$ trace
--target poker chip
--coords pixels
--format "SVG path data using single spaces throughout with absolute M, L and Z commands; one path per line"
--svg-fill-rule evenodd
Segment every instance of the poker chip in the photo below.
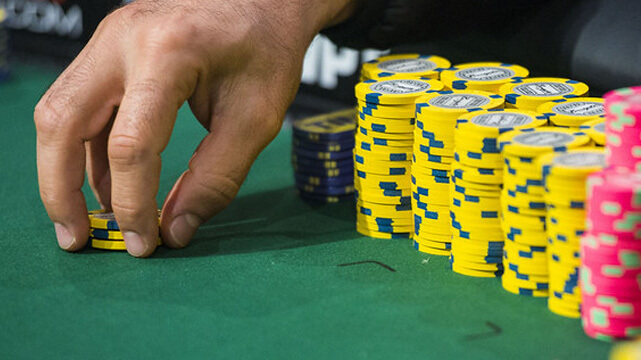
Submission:
M 107 250 L 126 250 L 126 246 L 123 235 L 116 220 L 114 213 L 103 210 L 93 210 L 89 212 L 90 233 L 89 242 L 92 248 Z M 160 237 L 160 219 L 161 211 L 158 209 L 159 233 L 158 245 L 162 244 Z
M 574 98 L 568 98 L 560 99 L 548 102 L 541 105 L 537 108 L 538 112 L 546 116 L 553 125 L 563 127 L 578 128 L 585 123 L 589 121 L 599 120 L 603 120 L 605 116 L 604 99 L 592 97 L 578 97 Z
M 574 220 L 578 216 L 567 208 L 548 209 L 545 194 L 544 173 L 541 160 L 550 157 L 558 161 L 544 160 L 548 164 L 559 164 L 555 166 L 548 165 L 547 172 L 554 172 L 555 176 L 548 176 L 548 179 L 556 181 L 556 173 L 563 176 L 579 169 L 574 167 L 578 155 L 571 155 L 557 159 L 557 154 L 588 145 L 590 140 L 586 133 L 550 127 L 538 127 L 527 129 L 519 129 L 500 135 L 497 142 L 504 159 L 504 182 L 501 194 L 502 227 L 506 244 L 504 258 L 506 268 L 511 268 L 524 276 L 537 276 L 537 283 L 551 283 L 549 261 L 545 252 L 548 245 L 548 227 L 550 218 L 558 219 L 564 224 L 573 222 L 565 220 L 567 216 Z M 503 278 L 502 282 L 504 289 L 510 292 L 532 296 L 548 296 L 548 289 L 543 289 L 530 293 L 521 289 L 541 286 L 534 283 L 527 285 L 528 280 L 524 279 L 525 284 L 516 285 Z M 555 276 L 575 279 L 568 274 L 557 272 Z M 556 302 L 551 306 L 558 312 L 563 312 Z M 535 253 L 539 254 L 536 263 L 531 256 Z M 571 289 L 576 298 L 576 285 Z M 578 311 L 578 302 L 574 310 Z M 566 201 L 558 204 L 565 205 Z
M 395 54 L 380 57 L 374 60 L 364 63 L 361 70 L 361 81 L 371 79 L 385 79 L 389 80 L 394 79 L 429 78 L 435 79 L 439 79 L 439 75 L 442 70 L 451 67 L 450 61 L 439 56 L 432 55 L 410 54 Z
M 413 104 L 415 99 L 421 95 L 429 91 L 438 91 L 443 89 L 443 85 L 440 81 L 433 79 L 426 78 L 422 79 L 403 79 L 381 80 L 368 80 L 358 83 L 355 88 L 355 95 L 360 102 L 376 105 L 403 105 L 407 106 Z
M 295 186 L 296 192 L 301 199 L 311 202 L 330 203 L 353 199 L 354 187 L 354 169 L 353 150 L 355 146 L 356 110 L 352 109 L 347 109 L 331 113 L 299 120 L 294 122 L 293 127 L 292 152 L 292 165 L 294 170 Z
M 607 115 L 606 128 L 606 148 L 608 165 L 617 168 L 629 170 L 637 172 L 641 172 L 641 146 L 639 142 L 641 138 L 641 87 L 635 87 L 621 89 L 610 92 L 605 95 L 605 103 Z
M 525 79 L 513 79 L 511 82 L 500 87 L 499 94 L 504 97 L 507 108 L 519 108 L 519 109 L 536 111 L 539 106 L 547 102 L 564 99 L 583 96 L 587 93 L 589 89 L 587 85 L 581 82 L 573 80 L 560 78 L 529 78 Z
M 122 240 L 107 240 L 90 237 L 90 241 L 91 247 L 96 249 L 109 250 L 122 251 L 127 250 L 125 242 Z M 162 245 L 160 238 L 157 244 Z
M 581 256 L 580 280 L 582 307 L 582 321 L 585 332 L 590 336 L 602 340 L 629 339 L 641 336 L 641 258 L 641 175 L 610 168 L 589 175 L 587 181 L 587 231 L 580 240 Z
M 603 149 L 593 149 L 586 148 L 570 150 L 564 153 L 551 153 L 540 157 L 537 161 L 542 170 L 543 181 L 546 191 L 544 195 L 545 201 L 549 209 L 546 220 L 548 239 L 547 249 L 550 281 L 549 286 L 548 308 L 553 312 L 559 315 L 572 318 L 579 318 L 581 309 L 581 294 L 579 286 L 580 248 L 580 238 L 585 232 L 586 179 L 590 174 L 599 171 L 605 167 L 605 154 Z M 577 189 L 578 191 L 568 192 L 568 189 Z
M 546 118 L 534 112 L 512 109 L 488 109 L 459 116 L 454 134 L 455 143 L 451 195 L 451 210 L 453 223 L 459 232 L 467 235 L 468 239 L 458 238 L 453 239 L 452 254 L 455 259 L 464 253 L 476 263 L 486 264 L 496 262 L 502 265 L 502 259 L 487 258 L 489 244 L 486 240 L 492 240 L 492 244 L 503 244 L 501 208 L 500 200 L 504 175 L 503 162 L 497 143 L 498 137 L 503 133 L 517 129 L 531 129 L 547 124 Z M 496 269 L 490 268 L 489 274 L 497 274 Z M 484 241 L 471 241 L 470 238 L 484 239 Z
M 442 89 L 443 85 L 437 80 L 426 78 L 400 78 L 393 75 L 387 75 L 376 80 L 367 80 L 356 85 L 355 92 L 359 105 L 358 127 L 355 138 L 354 161 L 355 165 L 354 182 L 357 193 L 357 229 L 361 234 L 372 237 L 388 238 L 407 238 L 403 235 L 392 236 L 388 233 L 398 233 L 413 232 L 412 207 L 411 161 L 414 141 L 413 134 L 415 122 L 415 99 L 427 91 Z M 411 227 L 375 224 L 367 220 L 373 216 L 385 218 L 396 224 L 407 224 Z M 388 61 L 395 61 L 400 58 L 388 58 L 379 63 L 375 62 L 370 65 L 382 64 L 386 66 L 393 66 Z M 402 66 L 399 64 L 395 67 L 400 70 Z
M 580 131 L 584 132 L 599 146 L 604 146 L 606 141 L 605 130 L 605 119 L 595 119 L 597 120 L 592 120 L 585 123 L 579 127 Z
M 303 140 L 308 140 L 312 142 L 323 143 L 329 143 L 336 142 L 341 143 L 353 141 L 355 126 L 355 112 L 352 108 L 340 111 L 316 116 L 294 121 L 293 126 L 293 133 L 296 138 Z
M 498 93 L 500 87 L 514 79 L 521 79 L 529 76 L 529 71 L 525 68 L 518 65 L 496 62 L 478 62 L 476 63 L 469 63 L 457 65 L 442 71 L 440 78 L 444 85 L 454 90 L 474 90 L 485 91 L 493 93 Z
M 619 343 L 615 344 L 609 356 L 609 360 L 636 360 L 641 359 L 641 339 L 636 341 Z
M 416 127 L 414 131 L 414 143 L 412 159 L 412 177 L 415 227 L 414 238 L 419 244 L 427 245 L 422 249 L 429 250 L 434 248 L 433 242 L 444 244 L 447 249 L 451 249 L 452 235 L 467 235 L 468 229 L 456 229 L 452 227 L 451 205 L 453 192 L 458 189 L 463 192 L 462 196 L 483 193 L 483 189 L 468 188 L 455 184 L 456 178 L 452 177 L 453 168 L 456 161 L 454 155 L 454 132 L 457 118 L 472 111 L 502 107 L 503 101 L 501 97 L 487 92 L 470 90 L 466 91 L 432 91 L 416 100 Z M 477 265 L 473 267 L 465 257 L 456 258 L 451 267 L 467 274 L 488 273 L 497 273 L 498 269 Z M 474 178 L 474 174 L 466 175 L 461 174 L 461 167 L 457 167 L 460 182 Z M 437 255 L 450 255 L 442 251 L 429 253 Z M 467 218 L 463 213 L 457 210 L 459 216 Z

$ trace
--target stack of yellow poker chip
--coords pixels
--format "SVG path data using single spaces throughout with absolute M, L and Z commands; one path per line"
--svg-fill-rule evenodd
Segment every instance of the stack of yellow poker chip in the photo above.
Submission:
M 444 69 L 449 68 L 451 64 L 449 60 L 435 55 L 407 54 L 394 54 L 380 57 L 364 64 L 361 71 L 361 81 L 373 79 L 384 79 L 382 80 L 399 79 L 426 78 L 439 79 L 439 73 Z
M 412 194 L 414 217 L 414 246 L 420 251 L 432 254 L 450 256 L 452 231 L 449 205 L 450 199 L 451 165 L 454 160 L 454 130 L 458 116 L 475 110 L 490 109 L 502 107 L 504 101 L 500 96 L 484 92 L 470 90 L 458 92 L 448 91 L 432 92 L 417 99 L 416 128 L 414 134 L 414 141 L 412 171 Z
M 537 111 L 547 116 L 551 124 L 556 126 L 577 129 L 582 125 L 587 122 L 595 120 L 604 120 L 605 116 L 604 99 L 593 97 L 577 97 L 575 98 L 568 98 L 551 101 L 543 104 L 538 107 Z
M 499 94 L 505 97 L 506 108 L 515 108 L 536 111 L 539 106 L 547 102 L 586 95 L 589 89 L 587 85 L 578 81 L 561 78 L 528 78 L 526 79 L 513 79 L 511 82 L 500 87 Z
M 505 269 L 502 279 L 504 289 L 515 294 L 540 297 L 548 297 L 549 274 L 546 250 L 547 241 L 546 224 L 546 207 L 542 172 L 536 159 L 547 153 L 562 152 L 589 144 L 590 138 L 583 133 L 560 128 L 546 127 L 538 128 L 511 131 L 500 136 L 498 141 L 504 160 L 504 186 L 501 196 L 502 226 L 505 240 L 503 261 Z
M 498 93 L 500 86 L 508 83 L 514 79 L 520 79 L 525 78 L 529 75 L 529 71 L 525 68 L 518 65 L 496 62 L 477 62 L 457 65 L 441 72 L 441 80 L 446 87 L 455 90 L 477 90 Z
M 579 127 L 580 131 L 586 132 L 594 142 L 598 146 L 604 146 L 606 141 L 605 130 L 605 119 L 596 119 L 587 122 L 583 124 Z
M 115 216 L 113 213 L 102 210 L 89 211 L 90 231 L 90 243 L 93 248 L 107 250 L 126 250 L 126 247 L 122 233 L 116 221 Z M 161 245 L 161 240 L 159 236 L 158 245 Z M 158 212 L 160 222 L 160 209 Z
M 452 165 L 451 211 L 453 230 L 451 259 L 454 271 L 461 272 L 461 269 L 476 270 L 472 276 L 494 277 L 502 274 L 503 236 L 500 217 L 500 198 L 503 179 L 503 163 L 497 141 L 500 134 L 513 130 L 539 127 L 547 124 L 547 119 L 543 116 L 530 111 L 511 109 L 492 109 L 469 113 L 458 119 L 455 134 L 455 160 Z
M 414 100 L 431 89 L 441 90 L 443 86 L 437 79 L 394 79 L 392 80 L 369 80 L 358 84 L 355 90 L 359 105 L 358 127 L 355 138 L 354 160 L 355 170 L 354 182 L 357 199 L 357 230 L 364 235 L 379 238 L 410 238 L 414 228 L 411 207 L 411 182 L 410 175 L 414 120 Z
M 541 167 L 545 189 L 544 197 L 548 208 L 546 227 L 548 238 L 548 245 L 547 249 L 549 274 L 549 289 L 548 306 L 551 311 L 562 316 L 576 318 L 580 317 L 581 294 L 578 282 L 580 264 L 580 239 L 586 229 L 585 225 L 586 183 L 588 175 L 604 168 L 605 164 L 605 154 L 603 149 L 591 149 L 585 148 L 570 150 L 565 153 L 553 153 L 543 156 L 538 160 Z

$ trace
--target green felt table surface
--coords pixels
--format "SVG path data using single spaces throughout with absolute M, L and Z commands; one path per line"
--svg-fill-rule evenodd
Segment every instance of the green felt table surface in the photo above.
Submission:
M 0 245 L 0 357 L 5 359 L 28 358 L 178 358 L 377 359 L 418 358 L 429 359 L 606 359 L 611 345 L 584 336 L 579 321 L 563 318 L 548 312 L 545 300 L 516 296 L 502 290 L 499 280 L 470 278 L 452 273 L 445 258 L 418 253 L 407 240 L 376 240 L 360 236 L 355 230 L 355 213 L 352 203 L 313 206 L 298 200 L 293 188 L 293 175 L 289 160 L 291 132 L 287 129 L 261 154 L 233 205 L 200 229 L 190 247 L 182 250 L 159 249 L 151 259 L 136 259 L 124 253 L 90 250 L 69 254 L 58 248 L 52 226 L 39 200 L 35 160 L 35 131 L 32 118 L 33 106 L 57 74 L 53 71 L 21 65 L 10 83 L 0 84 Z M 186 108 L 181 110 L 171 142 L 163 156 L 159 202 L 185 168 L 191 153 L 205 133 Z M 337 265 L 373 259 L 394 268 L 394 272 L 372 263 L 350 266 Z M 98 206 L 86 188 L 90 209 Z

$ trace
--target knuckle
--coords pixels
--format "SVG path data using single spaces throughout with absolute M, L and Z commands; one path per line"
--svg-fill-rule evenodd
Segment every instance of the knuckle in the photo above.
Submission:
M 136 204 L 128 202 L 126 198 L 125 199 L 113 198 L 112 201 L 112 208 L 117 217 L 118 222 L 124 225 L 129 224 L 135 224 L 137 219 L 142 219 L 147 214 L 144 209 L 139 207 L 135 206 Z
M 177 51 L 183 52 L 193 47 L 198 42 L 194 41 L 197 35 L 197 27 L 192 25 L 190 19 L 186 18 L 185 14 L 179 12 L 177 13 L 163 16 L 161 21 L 153 22 L 140 31 L 141 40 L 147 45 L 147 50 L 151 52 L 158 52 L 166 55 L 168 52 Z
M 48 94 L 46 94 L 39 102 L 36 106 L 34 112 L 34 120 L 37 132 L 41 136 L 57 137 L 67 130 L 67 120 L 69 118 L 66 114 L 66 108 Z
M 236 196 L 240 188 L 241 184 L 232 176 L 224 174 L 208 174 L 204 176 L 197 177 L 196 185 L 202 190 L 198 193 L 204 194 L 204 197 L 213 203 L 218 204 L 229 204 Z
M 130 134 L 111 134 L 108 145 L 108 155 L 110 162 L 115 165 L 123 165 L 123 166 L 139 164 L 143 162 L 148 157 L 149 149 L 140 138 Z

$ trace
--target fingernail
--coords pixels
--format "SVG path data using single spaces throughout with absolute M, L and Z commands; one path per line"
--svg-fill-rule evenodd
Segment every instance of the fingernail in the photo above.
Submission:
M 195 233 L 198 228 L 201 224 L 200 218 L 192 214 L 184 214 L 174 219 L 172 223 L 170 228 L 170 232 L 175 244 L 180 247 L 185 247 L 189 242 Z
M 60 247 L 66 250 L 72 248 L 76 243 L 76 239 L 67 228 L 63 225 L 59 223 L 54 223 L 55 230 L 58 242 Z
M 134 232 L 130 231 L 126 231 L 122 233 L 126 243 L 127 251 L 133 256 L 139 257 L 145 255 L 149 247 L 145 243 L 140 235 Z

